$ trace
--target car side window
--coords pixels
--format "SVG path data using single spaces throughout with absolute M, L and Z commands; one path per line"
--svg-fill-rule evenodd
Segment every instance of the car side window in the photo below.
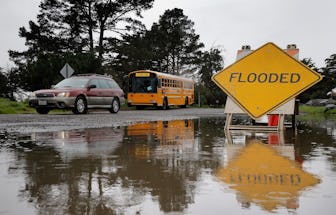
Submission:
M 96 85 L 96 88 L 101 88 L 100 84 L 98 80 L 99 79 L 91 79 L 90 82 L 89 86 L 90 85 Z
M 103 79 L 99 79 L 100 88 L 105 89 L 109 89 L 110 88 L 107 82 L 107 80 Z
M 120 88 L 118 84 L 113 80 L 112 79 L 107 81 L 110 87 L 110 88 L 115 89 L 119 89 Z

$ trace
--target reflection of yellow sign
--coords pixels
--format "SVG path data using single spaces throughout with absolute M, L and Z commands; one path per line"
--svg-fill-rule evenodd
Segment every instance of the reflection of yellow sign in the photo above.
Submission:
M 320 74 L 310 69 L 301 63 L 297 61 L 278 47 L 272 43 L 268 43 L 232 65 L 226 68 L 213 76 L 212 80 L 240 106 L 244 110 L 253 118 L 257 118 L 275 109 L 290 100 L 322 79 Z
M 266 145 L 259 141 L 255 141 L 244 148 L 236 159 L 230 161 L 226 167 L 218 171 L 217 176 L 226 183 L 231 184 L 231 188 L 237 190 L 244 202 L 253 202 L 259 205 L 265 209 L 271 211 L 279 206 L 289 207 L 290 201 L 298 197 L 298 192 L 309 186 L 312 186 L 318 183 L 319 181 L 316 177 L 304 171 L 293 161 L 279 155 L 277 153 L 271 146 Z

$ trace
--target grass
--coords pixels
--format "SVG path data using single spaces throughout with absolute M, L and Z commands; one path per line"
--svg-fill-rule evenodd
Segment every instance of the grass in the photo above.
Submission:
M 11 101 L 8 99 L 0 97 L 0 114 L 20 114 L 33 113 L 37 113 L 35 109 L 30 107 L 29 108 L 28 102 L 21 102 Z M 62 110 L 54 109 L 56 110 L 51 110 L 50 113 L 62 113 L 60 114 L 67 113 L 72 113 L 71 110 Z M 127 104 L 123 104 L 125 105 L 121 106 L 121 110 L 135 110 L 135 108 L 131 108 L 127 107 Z
M 13 114 L 30 113 L 34 113 L 35 111 L 34 109 L 29 107 L 28 103 L 24 102 L 20 102 L 10 101 L 9 99 L 1 98 L 0 99 L 0 114 Z
M 300 113 L 315 114 L 336 114 L 336 108 L 334 109 L 332 109 L 325 111 L 326 110 L 324 106 L 316 106 L 304 105 L 300 105 L 299 107 L 299 111 Z

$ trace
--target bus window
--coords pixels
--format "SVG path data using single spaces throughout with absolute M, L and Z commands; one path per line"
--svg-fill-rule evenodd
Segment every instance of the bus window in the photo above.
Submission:
M 162 79 L 157 79 L 158 81 L 157 87 L 160 88 L 161 88 L 163 83 L 162 84 Z
M 150 86 L 147 87 L 148 92 L 151 92 L 156 93 L 157 91 L 158 83 L 158 81 L 159 83 L 158 78 L 154 77 L 156 78 L 152 78 L 150 81 Z
M 193 89 L 193 83 L 191 82 L 184 82 L 184 88 L 187 89 Z

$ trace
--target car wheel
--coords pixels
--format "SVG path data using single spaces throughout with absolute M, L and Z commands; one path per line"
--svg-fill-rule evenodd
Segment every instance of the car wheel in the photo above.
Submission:
M 120 107 L 120 103 L 118 99 L 117 98 L 113 98 L 111 106 L 112 107 L 108 110 L 112 113 L 117 113 L 119 111 Z
M 82 96 L 80 96 L 76 98 L 73 110 L 72 110 L 74 114 L 86 114 L 87 112 L 87 103 L 86 99 Z
M 47 108 L 36 108 L 37 113 L 42 114 L 48 114 L 50 110 Z

